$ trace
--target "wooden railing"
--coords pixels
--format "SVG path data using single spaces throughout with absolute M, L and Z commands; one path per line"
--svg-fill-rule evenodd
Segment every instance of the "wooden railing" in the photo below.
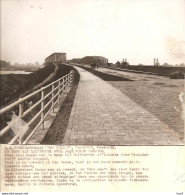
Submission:
M 36 112 L 33 117 L 29 118 L 28 122 L 27 120 L 27 125 L 30 129 L 30 126 L 34 124 L 34 127 L 24 141 L 23 138 L 26 133 L 27 132 L 21 132 L 14 136 L 8 144 L 14 144 L 17 140 L 19 144 L 26 144 L 37 130 L 39 128 L 44 129 L 44 123 L 45 119 L 48 115 L 50 112 L 54 112 L 54 108 L 57 103 L 59 102 L 61 97 L 64 92 L 68 90 L 73 79 L 73 71 L 70 71 L 70 73 L 57 80 L 46 86 L 41 88 L 38 90 L 24 97 L 0 110 L 0 115 L 2 115 L 6 114 L 6 113 L 14 110 L 17 105 L 18 107 L 18 116 L 21 120 L 22 119 L 34 111 L 33 110 L 37 108 Z M 40 97 L 38 98 L 40 99 L 35 102 L 30 102 L 33 104 L 26 110 L 24 110 L 24 104 L 28 102 L 29 99 L 34 97 L 35 96 Z M 4 127 L 0 132 L 0 137 L 1 137 L 11 129 L 12 127 L 9 122 L 9 124 Z M 39 111 L 38 109 L 39 106 Z

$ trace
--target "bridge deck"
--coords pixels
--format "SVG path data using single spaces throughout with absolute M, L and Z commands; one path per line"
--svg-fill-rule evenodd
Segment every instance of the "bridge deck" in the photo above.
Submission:
M 72 110 L 69 120 L 65 136 L 63 140 L 63 144 L 82 145 L 157 145 L 183 145 L 182 140 L 179 139 L 179 135 L 153 115 L 140 106 L 118 90 L 99 78 L 81 68 L 77 68 L 81 77 Z

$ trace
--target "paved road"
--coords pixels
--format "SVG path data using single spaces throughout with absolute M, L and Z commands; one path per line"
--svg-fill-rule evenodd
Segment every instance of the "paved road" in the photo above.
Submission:
M 130 73 L 123 71 L 112 70 L 105 68 L 100 68 L 97 70 L 106 73 L 110 73 L 114 75 L 120 76 L 127 77 L 134 80 L 133 82 L 111 81 L 107 81 L 110 85 L 116 88 L 126 95 L 135 102 L 151 113 L 167 125 L 176 132 L 180 134 L 182 140 L 184 137 L 184 113 L 183 109 L 184 105 L 182 96 L 184 91 L 184 79 L 170 79 L 167 77 L 152 75 L 142 74 Z
M 77 67 L 81 77 L 70 117 L 65 136 L 63 140 L 63 144 L 82 145 L 157 145 L 183 145 L 182 140 L 179 139 L 179 135 L 169 128 L 152 114 L 140 106 L 118 90 L 110 85 L 106 82 L 81 68 Z

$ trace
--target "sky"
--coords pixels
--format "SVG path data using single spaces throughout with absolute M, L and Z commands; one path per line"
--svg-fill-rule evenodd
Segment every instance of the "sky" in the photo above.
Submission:
M 81 58 L 85 56 L 97 55 L 106 57 L 110 62 L 114 63 L 121 60 L 125 57 L 130 64 L 153 64 L 153 58 L 159 58 L 159 64 L 167 63 L 174 64 L 185 63 L 185 0 L 1 0 L 1 60 L 11 61 L 11 64 L 16 63 L 33 63 L 37 61 L 43 63 L 46 57 L 55 52 L 63 52 L 67 53 L 67 59 L 77 58 Z

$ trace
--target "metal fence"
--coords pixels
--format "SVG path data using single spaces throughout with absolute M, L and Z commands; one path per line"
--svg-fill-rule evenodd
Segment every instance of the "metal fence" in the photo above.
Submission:
M 21 119 L 27 120 L 26 123 L 29 128 L 29 134 L 25 136 L 28 133 L 27 130 L 25 132 L 21 132 L 25 129 L 21 129 L 19 133 L 15 134 L 13 138 L 7 143 L 9 144 L 13 144 L 17 142 L 20 144 L 26 144 L 37 130 L 38 130 L 38 128 L 44 129 L 44 122 L 49 113 L 54 112 L 54 108 L 57 103 L 59 102 L 61 97 L 64 92 L 68 90 L 73 79 L 73 71 L 70 71 L 70 73 L 57 80 L 46 86 L 41 88 L 38 90 L 24 97 L 0 110 L 0 116 L 5 115 L 7 112 L 11 112 L 15 110 L 15 107 L 19 107 L 17 109 L 18 113 L 18 117 Z M 11 130 L 12 125 L 11 127 L 10 123 L 4 127 L 0 132 L 0 137 L 1 137 L 10 130 Z M 35 96 L 37 96 L 36 101 L 31 101 Z M 30 107 L 24 105 L 28 105 L 29 99 L 31 103 L 32 104 L 28 106 Z M 32 116 L 26 117 L 31 113 Z M 30 130 L 30 126 L 31 128 L 32 126 L 31 131 Z M 34 112 L 32 111 L 37 110 Z M 27 107 L 27 109 L 24 108 Z

